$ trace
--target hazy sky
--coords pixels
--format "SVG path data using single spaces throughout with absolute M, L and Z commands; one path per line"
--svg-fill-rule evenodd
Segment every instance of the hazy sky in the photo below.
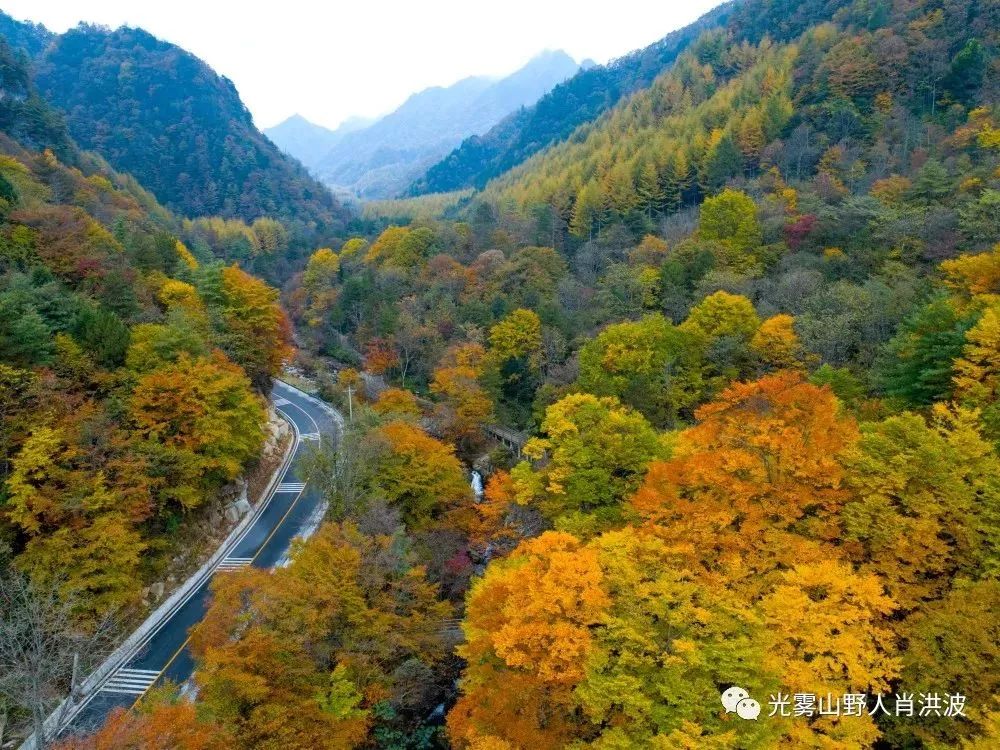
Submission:
M 563 49 L 578 60 L 590 57 L 600 63 L 646 45 L 697 18 L 721 0 L 614 0 L 506 0 L 488 3 L 465 0 L 353 0 L 349 2 L 285 0 L 233 2 L 178 0 L 0 0 L 0 8 L 16 18 L 40 22 L 59 33 L 83 21 L 116 27 L 124 24 L 139 26 L 198 55 L 220 73 L 232 79 L 259 126 L 268 127 L 297 112 L 318 123 L 333 127 L 350 115 L 376 116 L 397 107 L 409 94 L 432 85 L 446 85 L 469 75 L 510 73 L 543 49 Z

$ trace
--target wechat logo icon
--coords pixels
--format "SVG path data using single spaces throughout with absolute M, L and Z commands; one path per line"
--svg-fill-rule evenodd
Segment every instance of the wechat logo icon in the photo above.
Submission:
M 741 718 L 745 720 L 756 720 L 761 712 L 761 706 L 757 701 L 750 697 L 749 693 L 743 688 L 736 686 L 731 686 L 721 694 L 721 700 L 726 710 L 726 713 L 735 713 Z

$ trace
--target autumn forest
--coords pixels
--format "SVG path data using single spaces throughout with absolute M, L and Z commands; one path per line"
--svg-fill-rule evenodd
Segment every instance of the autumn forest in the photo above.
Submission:
M 455 150 L 395 199 L 344 205 L 256 129 L 233 85 L 191 54 L 140 31 L 83 25 L 59 36 L 40 26 L 0 17 L 0 748 L 519 750 L 928 749 L 1000 748 L 1000 7 L 995 0 L 732 0 L 650 48 L 577 74 Z M 248 565 L 211 576 L 201 617 L 182 631 L 191 676 L 176 682 L 164 673 L 90 727 L 51 722 L 65 699 L 83 698 L 78 679 L 98 669 L 210 555 L 238 520 L 225 517 L 240 490 L 250 503 L 294 447 L 300 481 L 318 493 L 322 516 L 298 531 L 278 566 Z M 287 383 L 337 416 L 334 440 L 289 440 L 273 384 Z M 731 707 L 719 696 L 736 687 L 743 697 Z

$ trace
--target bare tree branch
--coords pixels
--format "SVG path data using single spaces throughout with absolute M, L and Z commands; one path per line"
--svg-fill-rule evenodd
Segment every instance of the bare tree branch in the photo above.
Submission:
M 43 586 L 35 584 L 22 574 L 12 571 L 0 576 L 0 738 L 6 722 L 12 734 L 35 734 L 37 748 L 45 748 L 52 742 L 53 726 L 62 726 L 64 716 L 46 726 L 46 718 L 58 708 L 66 714 L 72 708 L 71 691 L 79 688 L 73 681 L 75 662 L 78 674 L 86 674 L 103 660 L 114 646 L 116 632 L 113 616 L 109 616 L 95 626 L 82 627 L 75 615 L 78 603 L 75 599 L 59 595 L 58 581 Z

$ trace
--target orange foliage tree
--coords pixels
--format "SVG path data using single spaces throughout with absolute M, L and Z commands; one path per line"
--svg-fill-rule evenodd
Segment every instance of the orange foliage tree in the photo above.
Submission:
M 464 629 L 466 640 L 458 652 L 470 665 L 463 680 L 462 695 L 448 717 L 449 737 L 462 748 L 495 736 L 517 747 L 553 748 L 565 746 L 575 735 L 573 687 L 583 678 L 586 658 L 592 647 L 591 628 L 598 623 L 607 600 L 595 550 L 584 550 L 581 542 L 567 534 L 551 532 L 522 544 L 511 557 L 492 564 L 470 592 Z
M 365 352 L 365 368 L 370 372 L 377 375 L 381 375 L 399 366 L 399 355 L 387 340 L 376 337 L 369 342 Z
M 471 502 L 471 490 L 460 463 L 454 454 L 454 448 L 430 436 L 419 427 L 404 421 L 394 421 L 375 429 L 374 436 L 385 443 L 387 450 L 382 456 L 373 481 L 379 493 L 398 507 L 408 526 L 415 529 L 429 528 L 451 511 L 467 510 Z
M 363 745 L 381 707 L 391 704 L 399 711 L 407 705 L 404 696 L 419 686 L 407 683 L 445 656 L 442 631 L 452 607 L 436 598 L 436 587 L 427 581 L 423 569 L 412 565 L 395 536 L 364 536 L 350 525 L 327 524 L 294 551 L 292 565 L 273 572 L 251 570 L 215 578 L 211 608 L 192 632 L 191 648 L 198 662 L 199 698 L 214 718 L 239 740 L 239 746 L 270 748 L 351 748 Z
M 482 440 L 482 428 L 493 418 L 493 404 L 489 395 L 478 381 L 483 372 L 484 350 L 479 344 L 464 344 L 453 347 L 442 359 L 434 373 L 430 389 L 439 398 L 435 410 L 435 417 L 444 436 L 461 447 L 468 448 L 478 445 Z
M 508 558 L 491 565 L 467 598 L 466 642 L 459 650 L 468 663 L 462 685 L 462 695 L 448 717 L 449 737 L 457 747 L 559 748 L 573 745 L 627 747 L 672 746 L 664 740 L 675 732 L 695 732 L 709 728 L 744 747 L 766 749 L 777 733 L 772 725 L 749 722 L 734 727 L 718 706 L 718 685 L 732 679 L 760 694 L 772 684 L 762 666 L 760 632 L 755 615 L 720 592 L 712 592 L 678 564 L 682 560 L 655 537 L 628 528 L 604 534 L 587 544 L 565 533 L 551 532 L 521 544 Z
M 849 495 L 842 485 L 843 473 L 836 454 L 856 440 L 857 428 L 852 419 L 840 413 L 838 402 L 829 389 L 808 384 L 800 374 L 786 371 L 770 375 L 755 382 L 734 384 L 697 412 L 698 424 L 680 434 L 670 461 L 652 463 L 644 483 L 631 502 L 634 509 L 657 526 L 664 539 L 689 553 L 696 564 L 761 587 L 768 573 L 798 561 L 825 559 L 840 532 L 837 514 Z
M 92 735 L 72 737 L 58 744 L 55 750 L 228 750 L 234 746 L 232 736 L 221 727 L 213 722 L 198 717 L 194 703 L 186 699 L 164 700 L 150 696 L 146 698 L 138 711 L 126 711 L 120 708 L 113 711 L 100 729 Z

